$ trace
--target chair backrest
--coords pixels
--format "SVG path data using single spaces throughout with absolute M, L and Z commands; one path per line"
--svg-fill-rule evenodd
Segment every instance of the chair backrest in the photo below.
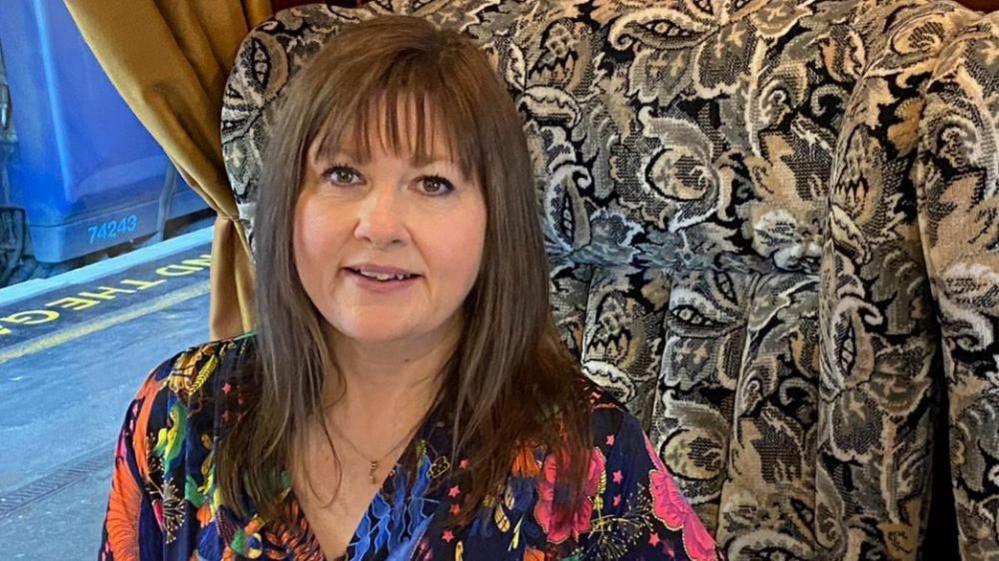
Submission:
M 729 559 L 916 559 L 928 518 L 935 422 L 949 419 L 956 505 L 966 560 L 999 550 L 999 380 L 995 334 L 999 324 L 998 196 L 999 22 L 943 0 L 541 0 L 383 0 L 350 10 L 314 4 L 286 10 L 253 31 L 245 41 L 228 84 L 223 115 L 224 154 L 243 218 L 251 232 L 257 179 L 274 107 L 287 81 L 339 26 L 384 13 L 410 13 L 469 34 L 491 55 L 524 117 L 537 169 L 556 318 L 587 373 L 622 399 L 642 419 L 659 452 Z M 940 410 L 944 394 L 950 397 L 950 414 Z M 957 247 L 940 236 L 962 234 Z

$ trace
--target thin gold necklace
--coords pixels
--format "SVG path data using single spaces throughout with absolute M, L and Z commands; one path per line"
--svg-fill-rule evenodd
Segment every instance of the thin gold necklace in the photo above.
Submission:
M 341 430 L 334 423 L 327 423 L 325 418 L 323 422 L 328 426 L 362 458 L 369 465 L 369 475 L 371 485 L 378 485 L 377 473 L 381 466 L 381 463 L 406 442 L 408 442 L 423 423 L 422 419 L 418 422 L 390 449 L 383 455 L 377 459 L 371 459 Z

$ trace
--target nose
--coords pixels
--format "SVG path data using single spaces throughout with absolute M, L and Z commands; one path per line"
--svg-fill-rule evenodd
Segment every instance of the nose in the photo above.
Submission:
M 355 234 L 356 238 L 377 248 L 384 249 L 405 242 L 406 233 L 401 212 L 401 207 L 396 190 L 391 188 L 376 188 L 370 190 L 359 206 Z

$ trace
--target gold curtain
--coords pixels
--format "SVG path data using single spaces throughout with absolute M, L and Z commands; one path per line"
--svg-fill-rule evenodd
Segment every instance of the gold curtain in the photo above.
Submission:
M 237 219 L 237 210 L 224 168 L 220 134 L 221 105 L 224 85 L 238 48 L 249 29 L 271 15 L 271 0 L 64 0 L 87 43 L 121 95 L 171 159 L 190 186 L 218 213 L 212 247 L 210 328 L 213 339 L 234 336 L 252 328 L 253 271 L 246 237 Z

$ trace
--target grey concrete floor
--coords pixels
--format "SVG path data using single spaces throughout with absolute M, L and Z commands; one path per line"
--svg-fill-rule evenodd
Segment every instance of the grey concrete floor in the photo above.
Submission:
M 57 560 L 96 560 L 113 459 L 113 446 L 128 404 L 144 378 L 155 365 L 183 349 L 208 339 L 207 267 L 180 280 L 173 279 L 156 287 L 162 293 L 126 301 L 90 316 L 63 314 L 67 321 L 56 331 L 19 343 L 26 354 L 0 363 L 0 542 L 4 559 Z M 82 288 L 71 286 L 38 301 L 50 300 Z M 115 279 L 93 280 L 90 285 L 106 285 Z M 0 321 L 12 312 L 0 308 Z M 148 306 L 154 297 L 159 299 L 161 306 Z M 82 337 L 79 325 L 90 325 Z M 0 358 L 4 352 L 4 341 L 0 338 Z

